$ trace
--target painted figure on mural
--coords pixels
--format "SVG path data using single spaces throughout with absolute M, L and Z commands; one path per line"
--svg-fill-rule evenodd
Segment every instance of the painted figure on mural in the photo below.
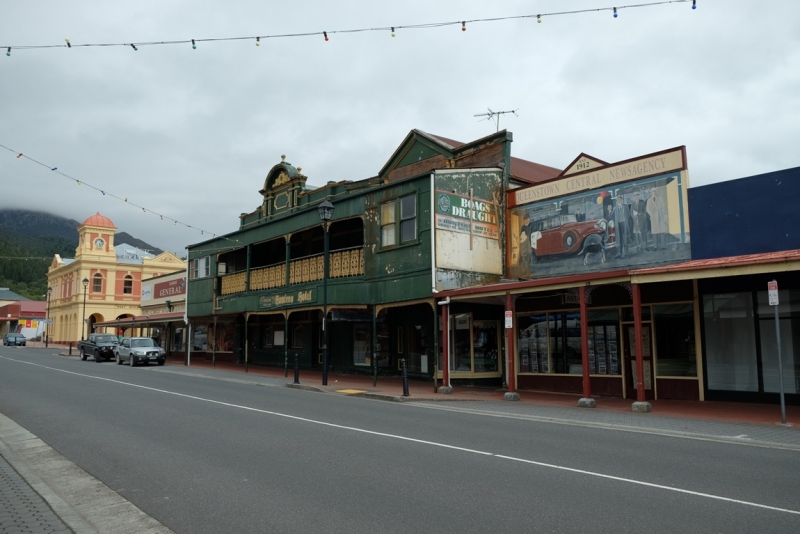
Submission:
M 646 211 L 650 219 L 650 230 L 653 237 L 653 246 L 655 250 L 665 250 L 667 242 L 668 222 L 665 201 L 658 193 L 655 187 L 650 190 L 650 196 L 646 203 Z
M 615 225 L 617 229 L 617 257 L 622 258 L 626 258 L 628 250 L 628 242 L 629 238 L 628 231 L 628 218 L 629 214 L 627 205 L 623 203 L 622 195 L 620 194 L 616 199 L 616 206 L 613 211 L 615 220 Z
M 640 193 L 636 192 L 633 197 L 633 200 L 631 204 L 631 213 L 633 220 L 633 230 L 635 246 L 639 252 L 643 251 L 647 245 L 647 219 L 645 201 L 641 198 Z
M 530 234 L 531 228 L 529 215 L 526 213 L 523 217 L 523 223 L 520 229 L 520 237 L 519 241 L 520 245 L 520 267 L 523 269 L 530 269 L 531 261 L 531 245 Z

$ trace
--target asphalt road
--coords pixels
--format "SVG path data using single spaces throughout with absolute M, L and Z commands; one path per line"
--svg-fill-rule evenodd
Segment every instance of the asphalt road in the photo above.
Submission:
M 169 372 L 169 367 L 134 368 L 61 357 L 45 349 L 0 347 L 0 411 L 176 533 L 263 532 L 643 532 L 800 532 L 800 451 L 672 437 L 483 415 L 463 411 L 437 410 L 413 403 L 392 403 L 284 388 L 205 379 Z

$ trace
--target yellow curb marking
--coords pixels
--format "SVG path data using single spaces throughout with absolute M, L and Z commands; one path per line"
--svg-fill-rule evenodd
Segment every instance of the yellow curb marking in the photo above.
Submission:
M 349 389 L 344 389 L 342 390 L 338 390 L 335 392 L 339 393 L 350 394 L 362 393 L 366 392 L 365 390 Z

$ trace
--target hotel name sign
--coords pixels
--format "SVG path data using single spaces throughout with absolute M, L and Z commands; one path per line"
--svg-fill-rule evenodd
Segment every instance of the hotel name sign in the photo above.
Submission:
M 299 305 L 316 302 L 316 291 L 311 289 L 259 297 L 258 305 L 259 309 L 265 309 Z
M 558 180 L 527 188 L 516 190 L 514 194 L 515 206 L 604 187 L 615 184 L 685 169 L 684 153 L 682 147 L 677 149 L 635 160 L 609 166 L 578 175 L 569 176 Z

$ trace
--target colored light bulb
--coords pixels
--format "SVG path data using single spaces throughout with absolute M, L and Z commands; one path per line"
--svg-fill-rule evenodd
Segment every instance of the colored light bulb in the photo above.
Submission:
M 464 23 L 462 20 L 462 31 L 466 31 L 465 21 Z
M 255 45 L 257 46 L 260 46 L 260 37 L 258 37 L 257 36 L 256 41 Z
M 616 18 L 618 17 L 617 9 L 615 6 L 613 9 L 613 17 Z
M 191 40 L 192 44 L 192 48 L 195 49 L 196 49 L 196 44 L 194 39 Z
M 329 39 L 326 31 L 323 32 L 325 41 L 329 41 Z

